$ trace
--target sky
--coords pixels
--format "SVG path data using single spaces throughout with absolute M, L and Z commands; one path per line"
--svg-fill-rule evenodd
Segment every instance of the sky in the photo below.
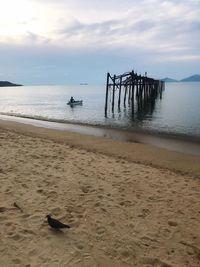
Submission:
M 104 84 L 108 70 L 112 74 L 120 74 L 132 70 L 140 74 L 147 72 L 149 77 L 158 78 L 171 77 L 179 80 L 194 74 L 200 74 L 200 0 L 176 0 L 170 1 L 154 0 L 25 0 L 0 0 L 1 13 L 0 18 L 0 80 L 6 80 L 27 85 L 74 84 L 85 82 L 92 84 Z

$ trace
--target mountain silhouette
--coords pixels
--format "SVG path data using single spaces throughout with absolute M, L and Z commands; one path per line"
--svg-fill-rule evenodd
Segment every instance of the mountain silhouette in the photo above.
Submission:
M 200 82 L 200 75 L 196 74 L 191 76 L 190 76 L 186 78 L 180 80 L 176 80 L 168 77 L 161 79 L 162 81 L 167 82 Z

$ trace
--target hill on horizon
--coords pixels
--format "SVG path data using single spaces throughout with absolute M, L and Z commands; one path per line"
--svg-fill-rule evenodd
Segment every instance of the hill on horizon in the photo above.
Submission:
M 163 79 L 160 79 L 165 82 L 177 82 L 179 81 L 174 79 L 167 77 Z
M 15 84 L 8 81 L 0 81 L 0 87 L 4 87 L 15 86 L 23 86 L 20 84 Z
M 161 79 L 162 81 L 169 82 L 200 82 L 200 75 L 196 74 L 191 76 L 190 76 L 186 78 L 180 80 L 176 80 L 168 77 Z
M 179 81 L 184 82 L 189 82 L 196 81 L 200 81 L 200 75 L 197 74 L 190 76 Z

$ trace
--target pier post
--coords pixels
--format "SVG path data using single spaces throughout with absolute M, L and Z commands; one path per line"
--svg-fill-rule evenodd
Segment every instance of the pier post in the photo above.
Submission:
M 132 116 L 134 116 L 134 88 L 135 84 L 134 77 L 134 71 L 132 71 L 131 74 L 131 87 L 132 95 L 131 99 L 132 105 Z
M 122 77 L 120 77 L 119 91 L 118 105 L 118 108 L 120 108 L 121 98 L 121 91 L 122 81 Z
M 116 79 L 116 75 L 114 75 L 113 80 L 113 89 L 112 102 L 112 112 L 114 112 L 114 105 L 115 97 L 115 93 Z
M 127 89 L 127 85 L 125 85 L 125 89 L 124 98 L 124 107 L 126 107 L 126 99 Z
M 105 117 L 107 117 L 107 113 L 108 101 L 108 96 L 109 82 L 110 75 L 108 71 L 107 76 L 106 91 L 105 107 Z

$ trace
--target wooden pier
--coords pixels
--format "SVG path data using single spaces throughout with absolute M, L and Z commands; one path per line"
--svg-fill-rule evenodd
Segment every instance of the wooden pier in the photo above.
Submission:
M 115 102 L 117 105 L 119 110 L 122 103 L 125 108 L 128 103 L 132 110 L 133 115 L 136 109 L 138 110 L 145 109 L 145 106 L 150 102 L 155 103 L 155 99 L 159 97 L 162 98 L 162 93 L 166 84 L 162 81 L 147 77 L 147 75 L 143 76 L 137 74 L 132 71 L 119 75 L 115 75 L 111 76 L 109 72 L 107 74 L 106 93 L 105 106 L 105 115 L 107 118 L 108 102 L 108 96 L 110 91 L 112 95 L 111 106 L 112 104 L 112 112 L 114 113 Z

